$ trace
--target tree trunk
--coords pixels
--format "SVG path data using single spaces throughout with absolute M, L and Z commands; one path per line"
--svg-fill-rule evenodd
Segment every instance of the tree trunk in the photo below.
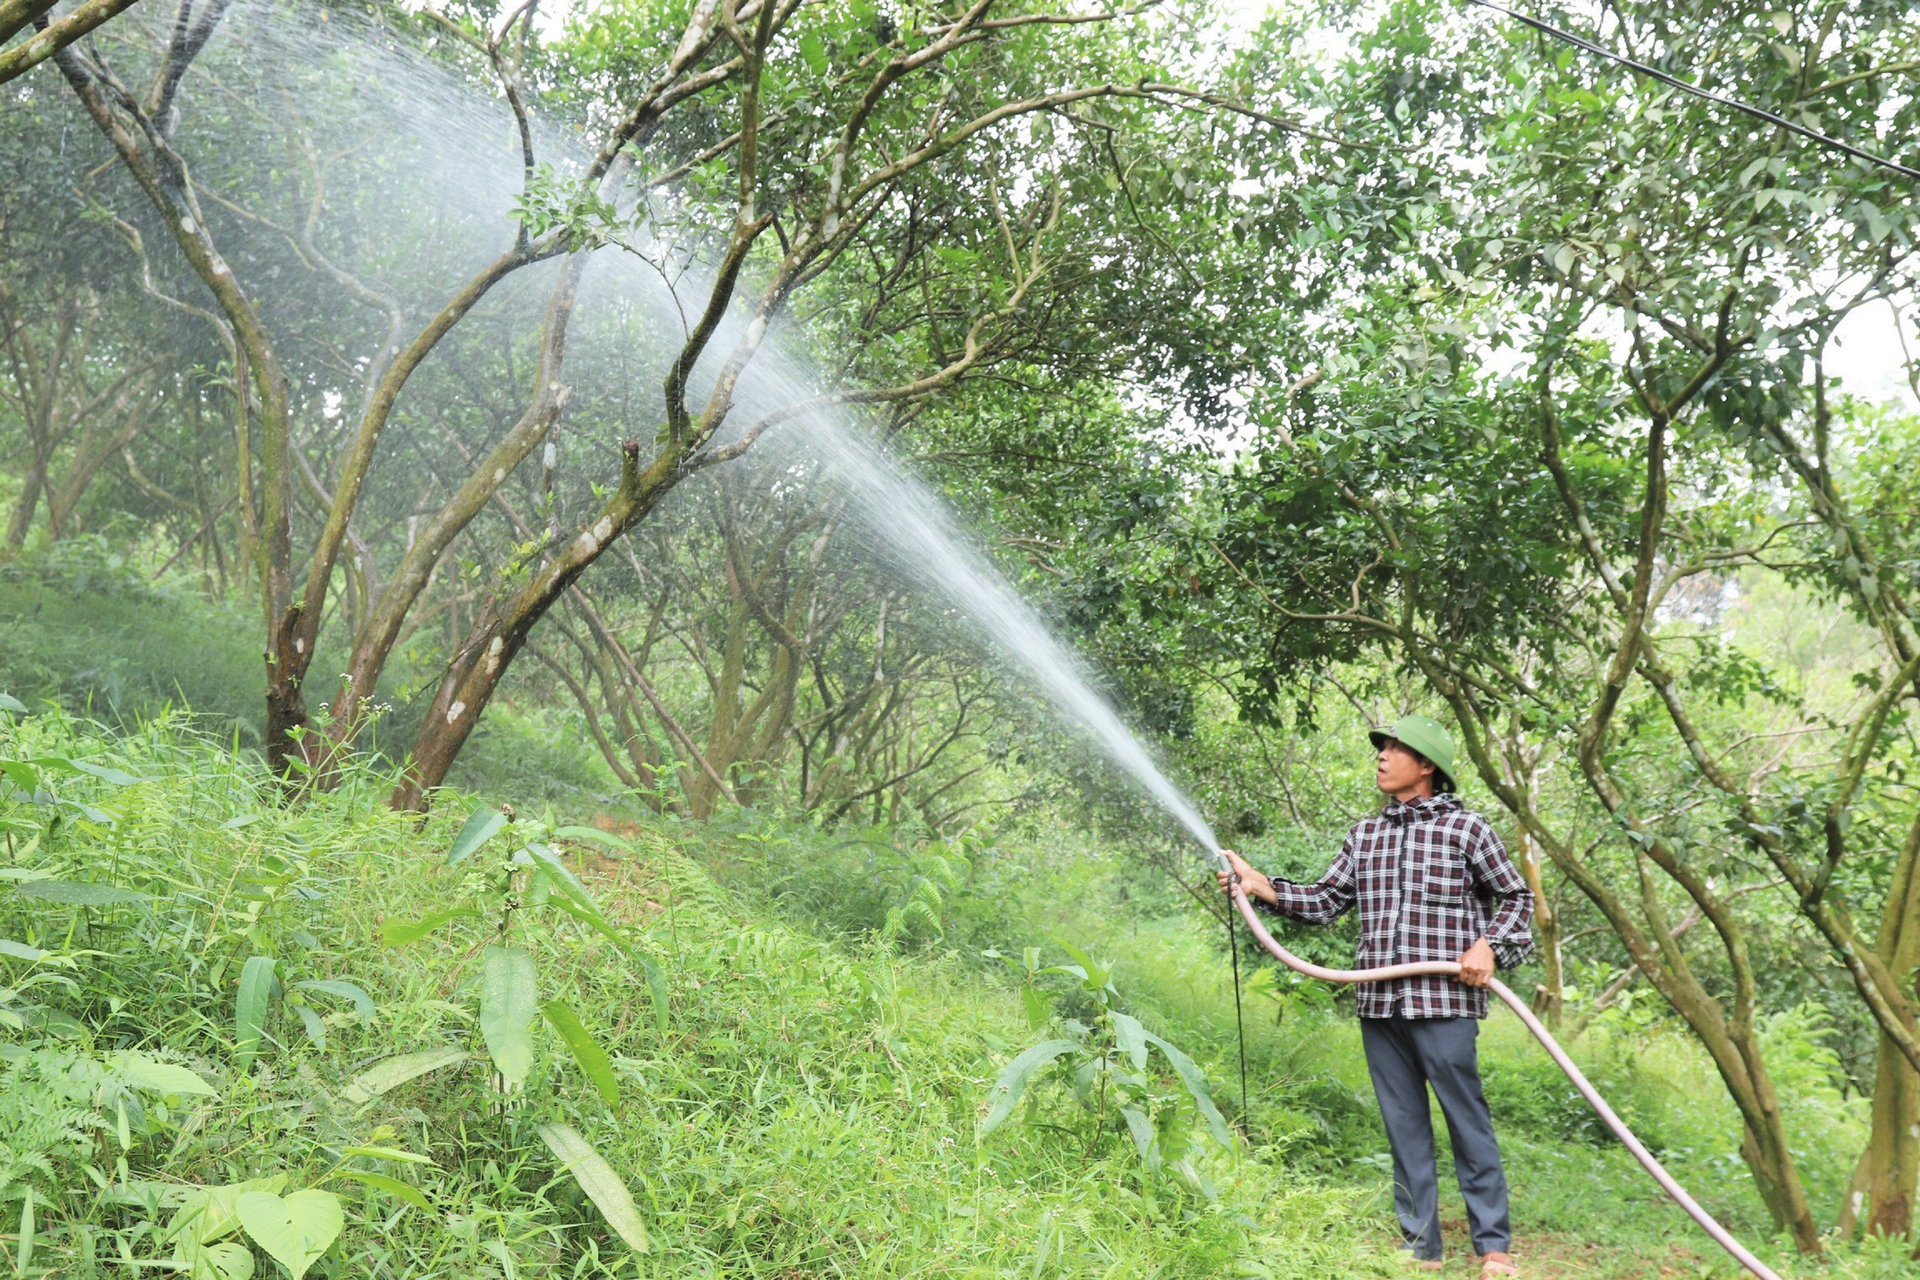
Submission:
M 298 614 L 292 603 L 289 440 L 290 414 L 289 385 L 258 314 L 214 242 L 182 161 L 154 121 L 172 118 L 162 99 L 144 114 L 124 118 L 111 103 L 91 70 L 68 49 L 53 55 L 63 75 L 160 216 L 192 270 L 217 300 L 246 371 L 259 395 L 261 510 L 259 569 L 266 637 L 266 752 L 273 774 L 284 778 L 310 747 L 301 739 L 309 722 L 300 685 L 311 648 L 296 633 Z M 182 56 L 179 73 L 203 45 L 207 33 L 196 29 L 197 45 L 169 50 Z M 202 16 L 208 32 L 221 10 Z
M 681 450 L 665 448 L 643 471 L 639 464 L 640 441 L 630 439 L 622 444 L 623 478 L 594 523 L 568 542 L 513 596 L 487 604 L 479 612 L 463 643 L 457 649 L 415 740 L 408 768 L 388 800 L 394 808 L 412 811 L 425 810 L 431 790 L 439 786 L 534 626 L 612 542 L 647 515 L 683 476 Z
M 127 388 L 114 408 L 123 420 L 115 430 L 89 430 L 80 437 L 65 475 L 57 484 L 48 480 L 48 535 L 50 541 L 59 541 L 73 532 L 73 518 L 86 491 L 108 458 L 126 448 L 147 426 L 148 399 L 143 389 L 136 399 L 132 397 L 133 388 Z
M 410 536 L 407 551 L 378 597 L 369 604 L 365 625 L 358 629 L 343 678 L 333 700 L 328 735 L 333 753 L 348 751 L 365 721 L 365 708 L 374 696 L 386 664 L 452 541 L 468 526 L 522 462 L 546 439 L 563 411 L 570 389 L 561 383 L 567 336 L 587 255 L 574 253 L 562 266 L 548 300 L 532 397 L 516 425 L 490 450 L 440 509 Z
M 1516 840 L 1519 868 L 1534 899 L 1533 929 L 1543 967 L 1542 981 L 1538 984 L 1530 1002 L 1533 1011 L 1552 1029 L 1559 1030 L 1564 1006 L 1564 980 L 1558 914 L 1544 887 L 1540 864 L 1532 839 L 1522 828 Z
M 1880 1033 L 1872 1109 L 1872 1129 L 1865 1161 L 1868 1183 L 1864 1222 L 1868 1233 L 1907 1237 L 1915 1230 L 1915 1196 L 1920 1193 L 1920 1074 L 1893 1037 Z M 1915 971 L 1920 965 L 1920 820 L 1918 816 L 1910 827 L 1888 891 L 1875 949 L 1890 971 L 1906 983 L 1916 985 Z M 1908 1031 L 1920 1031 L 1910 1011 L 1920 1004 L 1920 990 L 1909 989 L 1906 1005 Z
M 38 447 L 39 440 L 36 436 L 34 452 L 23 480 L 21 493 L 14 506 L 5 535 L 5 546 L 12 552 L 18 552 L 23 546 L 31 525 L 46 479 L 48 459 Z

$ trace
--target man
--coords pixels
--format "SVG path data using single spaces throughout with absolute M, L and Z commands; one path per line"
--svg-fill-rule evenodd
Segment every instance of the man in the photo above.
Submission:
M 1447 1125 L 1483 1280 L 1518 1275 L 1512 1261 L 1507 1186 L 1478 1070 L 1476 1039 L 1494 969 L 1520 965 L 1531 951 L 1532 895 L 1489 824 L 1454 795 L 1454 744 L 1444 728 L 1427 716 L 1411 715 L 1369 736 L 1378 751 L 1376 784 L 1390 799 L 1382 813 L 1356 823 L 1327 873 L 1312 885 L 1268 878 L 1229 850 L 1225 855 L 1255 905 L 1307 923 L 1327 924 L 1358 903 L 1361 929 L 1356 968 L 1448 959 L 1461 963 L 1460 977 L 1429 976 L 1360 985 L 1357 1002 L 1366 1057 L 1391 1148 L 1396 1211 L 1409 1259 L 1422 1271 L 1437 1271 L 1443 1265 L 1434 1141 L 1427 1089 L 1437 1096 Z M 1229 872 L 1220 872 L 1221 888 L 1229 892 Z

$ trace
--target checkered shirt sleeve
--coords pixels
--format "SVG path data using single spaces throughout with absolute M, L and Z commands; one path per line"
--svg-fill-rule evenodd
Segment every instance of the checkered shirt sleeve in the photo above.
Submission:
M 1525 962 L 1531 951 L 1532 896 L 1490 824 L 1462 806 L 1456 796 L 1445 795 L 1389 805 L 1383 813 L 1355 825 L 1326 874 L 1312 885 L 1273 879 L 1278 905 L 1258 904 L 1265 909 L 1306 923 L 1327 924 L 1357 904 L 1361 934 L 1354 967 L 1371 968 L 1401 963 L 1456 960 L 1482 936 L 1491 943 L 1498 968 L 1509 969 Z M 1364 984 L 1358 990 L 1358 1013 L 1364 1017 L 1485 1017 L 1488 993 L 1441 975 Z

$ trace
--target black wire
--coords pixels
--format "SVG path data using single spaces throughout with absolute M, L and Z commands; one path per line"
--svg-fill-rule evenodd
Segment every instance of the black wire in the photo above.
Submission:
M 1237 934 L 1235 926 L 1236 908 L 1230 894 L 1226 916 L 1228 941 L 1232 964 L 1239 1060 L 1242 1124 L 1247 1124 L 1248 1102 L 1245 1037 L 1241 998 L 1241 989 L 1238 960 Z M 1230 885 L 1234 891 L 1239 891 L 1239 878 L 1236 873 L 1230 873 Z
M 1914 179 L 1920 179 L 1920 170 L 1887 159 L 1792 121 L 1765 109 L 1717 93 L 1610 50 L 1590 40 L 1488 0 L 1467 0 L 1473 4 L 1500 13 L 1539 31 L 1586 51 L 1628 67 L 1641 74 L 1683 91 L 1756 117 L 1820 144 Z

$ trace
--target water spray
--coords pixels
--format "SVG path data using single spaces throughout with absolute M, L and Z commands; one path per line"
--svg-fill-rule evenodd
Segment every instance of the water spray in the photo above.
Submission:
M 791 443 L 846 481 L 851 511 L 874 547 L 910 577 L 949 602 L 997 650 L 1015 660 L 1063 718 L 1076 726 L 1187 830 L 1230 878 L 1233 902 L 1256 941 L 1292 971 L 1323 981 L 1346 985 L 1426 975 L 1459 976 L 1456 962 L 1426 962 L 1355 971 L 1330 969 L 1308 963 L 1284 949 L 1257 918 L 1208 822 L 1157 765 L 1096 687 L 1090 673 L 966 538 L 936 496 L 835 420 L 819 416 L 804 424 Z M 1665 1192 L 1745 1269 L 1762 1280 L 1780 1280 L 1684 1190 L 1604 1100 L 1528 1006 L 1497 979 L 1489 987 L 1519 1017 L 1603 1121 Z M 1241 1013 L 1234 912 L 1227 913 L 1229 952 L 1233 958 L 1237 1024 Z M 1240 1059 L 1244 1115 L 1246 1101 L 1244 1035 Z
M 1488 986 L 1526 1026 L 1601 1119 L 1664 1191 L 1737 1262 L 1760 1280 L 1780 1280 L 1779 1276 L 1750 1252 L 1728 1230 L 1699 1205 L 1634 1134 L 1598 1092 L 1531 1009 L 1517 994 L 1495 977 Z M 1419 962 L 1357 970 L 1337 970 L 1313 964 L 1288 952 L 1269 932 L 1256 914 L 1226 853 L 1213 840 L 1204 842 L 1220 870 L 1228 875 L 1233 904 L 1253 936 L 1275 958 L 1297 973 L 1329 983 L 1350 985 L 1431 975 L 1458 977 L 1461 967 L 1457 962 Z

